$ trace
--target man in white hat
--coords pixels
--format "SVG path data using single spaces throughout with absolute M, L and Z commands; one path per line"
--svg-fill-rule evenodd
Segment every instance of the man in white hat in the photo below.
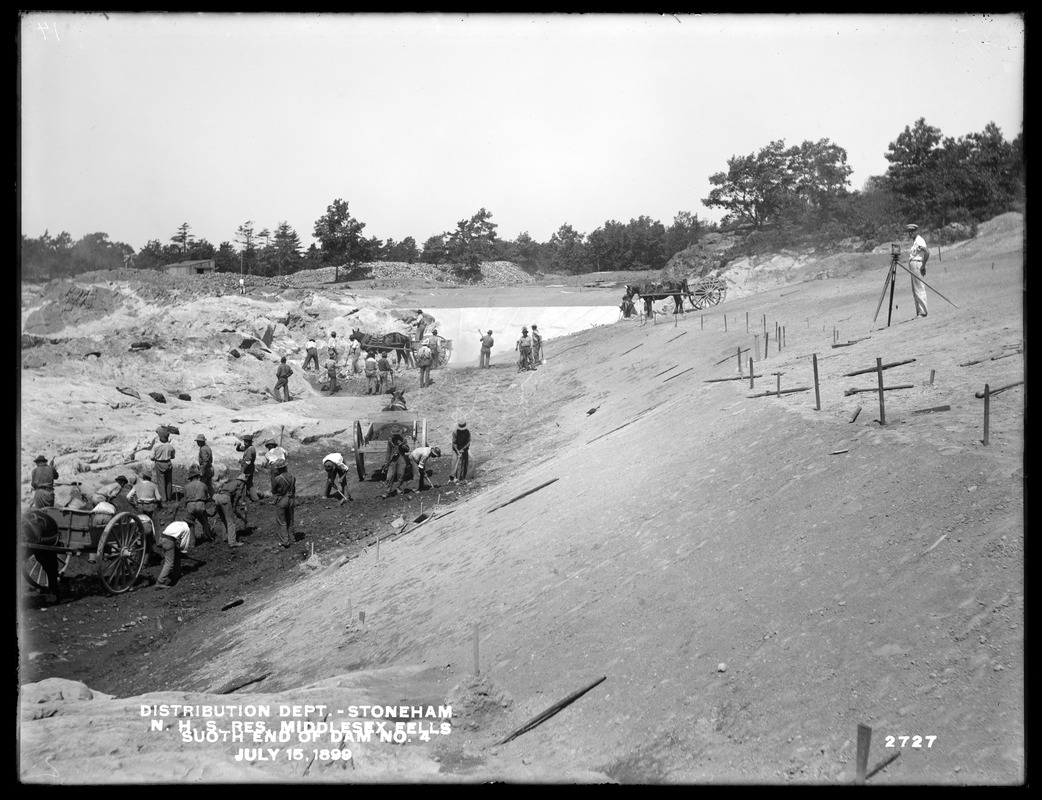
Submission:
M 917 316 L 927 317 L 927 297 L 925 285 L 919 276 L 926 277 L 926 267 L 929 257 L 929 251 L 923 237 L 918 234 L 918 224 L 909 224 L 905 227 L 911 244 L 909 252 L 909 268 L 913 273 L 911 277 L 913 296 Z

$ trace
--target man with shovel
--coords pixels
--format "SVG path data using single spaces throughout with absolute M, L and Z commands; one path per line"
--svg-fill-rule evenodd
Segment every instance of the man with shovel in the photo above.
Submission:
M 347 488 L 349 470 L 340 453 L 331 453 L 324 458 L 323 465 L 327 479 L 325 493 L 325 497 L 329 498 L 334 493 L 339 494 L 341 507 L 346 501 L 354 501 Z M 337 480 L 341 487 L 337 490 Z

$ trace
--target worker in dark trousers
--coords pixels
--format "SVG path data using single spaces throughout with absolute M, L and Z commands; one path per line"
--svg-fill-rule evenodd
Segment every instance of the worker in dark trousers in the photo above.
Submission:
M 246 475 L 245 483 L 246 497 L 251 501 L 255 502 L 260 499 L 253 485 L 256 464 L 257 452 L 253 444 L 253 434 L 244 434 L 240 443 L 236 445 L 236 450 L 243 453 L 240 463 L 242 473 Z
M 198 460 L 200 471 L 200 477 L 203 483 L 207 486 L 208 490 L 213 491 L 212 479 L 214 474 L 212 449 L 208 445 L 205 435 L 200 434 L 196 436 L 196 441 L 199 447 Z
M 279 529 L 280 545 L 284 548 L 288 548 L 292 545 L 294 537 L 295 479 L 287 470 L 287 465 L 285 459 L 279 459 L 273 465 L 276 475 L 272 482 L 273 497 L 276 508 L 276 520 Z
M 153 446 L 153 472 L 156 486 L 159 488 L 160 498 L 163 502 L 172 498 L 172 464 L 176 454 L 174 446 L 169 440 L 170 432 L 164 427 L 158 427 L 157 432 L 160 441 Z
M 230 478 L 220 485 L 213 497 L 217 507 L 217 512 L 225 527 L 227 543 L 229 547 L 238 547 L 243 545 L 237 540 L 235 518 L 242 520 L 245 528 L 248 528 L 248 520 L 244 512 L 245 475 L 240 472 L 236 477 Z
M 274 395 L 279 399 L 279 389 L 282 388 L 283 396 L 279 402 L 289 402 L 291 399 L 288 387 L 289 377 L 293 374 L 293 370 L 286 362 L 286 357 L 283 356 L 279 365 L 276 370 L 276 375 L 277 381 L 274 388 Z
M 193 536 L 195 544 L 202 540 L 209 541 L 213 540 L 206 509 L 207 501 L 211 499 L 211 493 L 201 479 L 199 467 L 195 465 L 191 465 L 188 471 L 188 480 L 184 487 L 184 499 L 186 503 L 186 513 L 189 524 L 194 523 L 193 528 L 198 527 L 201 531 L 201 536 Z
M 31 486 L 33 493 L 32 508 L 46 508 L 53 507 L 55 503 L 54 483 L 59 476 L 52 463 L 48 463 L 46 456 L 38 455 L 34 462 L 36 466 L 31 473 Z

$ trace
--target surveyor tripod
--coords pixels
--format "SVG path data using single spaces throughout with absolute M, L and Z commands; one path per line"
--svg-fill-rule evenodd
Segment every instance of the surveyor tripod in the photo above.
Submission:
M 892 315 L 894 296 L 894 290 L 897 274 L 897 268 L 900 267 L 910 274 L 913 278 L 919 280 L 928 288 L 954 307 L 959 307 L 932 287 L 919 275 L 899 260 L 899 245 L 891 244 L 891 261 L 873 320 L 874 324 L 876 320 L 889 287 L 890 294 L 887 327 L 889 327 Z

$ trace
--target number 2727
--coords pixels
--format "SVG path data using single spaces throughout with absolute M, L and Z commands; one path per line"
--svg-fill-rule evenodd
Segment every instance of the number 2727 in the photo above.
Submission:
M 921 748 L 925 739 L 927 748 L 931 748 L 937 736 L 933 735 L 923 736 L 918 735 L 910 736 L 899 736 L 887 735 L 885 738 L 885 747 L 889 748 L 910 746 L 914 748 Z

